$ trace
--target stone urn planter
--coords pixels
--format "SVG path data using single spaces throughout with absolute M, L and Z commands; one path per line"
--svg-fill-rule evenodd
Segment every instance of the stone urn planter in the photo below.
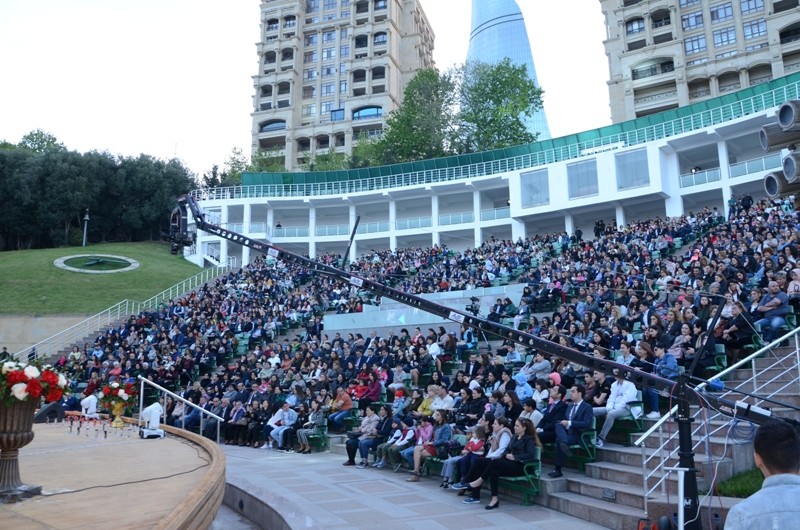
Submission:
M 41 486 L 36 486 L 25 484 L 20 479 L 18 459 L 19 449 L 29 444 L 34 439 L 34 433 L 32 428 L 34 415 L 39 400 L 29 399 L 25 401 L 14 400 L 10 405 L 6 402 L 0 403 L 0 503 L 15 502 L 29 496 L 41 494 Z

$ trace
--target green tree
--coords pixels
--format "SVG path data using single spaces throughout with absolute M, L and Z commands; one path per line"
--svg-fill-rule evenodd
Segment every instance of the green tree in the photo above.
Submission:
M 36 129 L 23 136 L 17 146 L 38 153 L 42 153 L 48 151 L 66 151 L 66 147 L 53 135 L 41 129 Z
M 392 163 L 440 157 L 452 153 L 452 141 L 455 133 L 456 101 L 455 83 L 450 72 L 440 73 L 433 68 L 419 71 L 404 89 L 403 104 L 387 117 L 384 135 L 377 145 L 384 163 Z
M 381 151 L 381 141 L 372 138 L 365 132 L 361 132 L 358 137 L 354 140 L 351 151 L 347 161 L 348 167 L 352 169 L 381 165 L 383 162 Z
M 323 153 L 312 156 L 308 161 L 303 164 L 303 171 L 332 171 L 336 170 L 347 169 L 348 165 L 348 157 L 343 153 L 337 153 L 334 148 L 330 147 L 328 151 Z
M 287 171 L 285 165 L 285 159 L 284 155 L 278 147 L 267 150 L 258 150 L 255 155 L 253 155 L 248 171 L 255 172 L 283 172 Z
M 527 130 L 522 118 L 531 116 L 533 112 L 541 108 L 543 91 L 528 77 L 526 65 L 514 65 L 507 57 L 501 63 L 491 64 L 476 62 L 467 63 L 457 69 L 459 109 L 458 121 L 459 143 L 458 151 L 462 153 L 483 151 L 534 142 L 539 133 L 533 134 Z
M 231 186 L 237 186 L 241 185 L 241 176 L 243 172 L 248 171 L 251 162 L 243 152 L 241 148 L 234 147 L 226 159 L 224 165 L 225 182 Z

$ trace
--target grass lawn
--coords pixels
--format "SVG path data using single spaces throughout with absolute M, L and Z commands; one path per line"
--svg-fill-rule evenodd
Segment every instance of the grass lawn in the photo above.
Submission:
M 178 256 L 170 254 L 170 247 L 166 243 L 146 242 L 142 243 L 113 243 L 53 249 L 0 252 L 0 314 L 13 315 L 51 315 L 94 314 L 125 299 L 143 301 L 185 279 L 201 272 L 200 268 Z M 141 267 L 133 271 L 108 274 L 89 274 L 65 271 L 56 267 L 53 262 L 58 258 L 80 254 L 111 254 L 136 259 Z

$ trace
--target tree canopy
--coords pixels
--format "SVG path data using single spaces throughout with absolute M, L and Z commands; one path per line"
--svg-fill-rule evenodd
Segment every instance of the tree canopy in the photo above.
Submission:
M 32 131 L 14 148 L 5 143 L 0 151 L 0 194 L 4 199 L 4 214 L 0 220 L 0 248 L 5 250 L 49 247 L 80 244 L 82 238 L 83 218 L 88 208 L 90 217 L 88 234 L 90 241 L 135 241 L 159 238 L 162 229 L 167 229 L 169 216 L 177 196 L 184 194 L 196 186 L 193 174 L 177 160 L 164 161 L 145 155 L 134 157 L 116 157 L 106 152 L 71 152 L 53 136 L 41 131 Z
M 533 142 L 539 134 L 528 131 L 523 120 L 542 107 L 542 90 L 528 77 L 526 65 L 516 65 L 506 59 L 499 63 L 493 64 L 470 62 L 441 73 L 434 69 L 426 69 L 418 72 L 405 88 L 403 103 L 388 116 L 383 136 L 375 147 L 377 163 L 386 164 L 418 160 L 494 149 Z

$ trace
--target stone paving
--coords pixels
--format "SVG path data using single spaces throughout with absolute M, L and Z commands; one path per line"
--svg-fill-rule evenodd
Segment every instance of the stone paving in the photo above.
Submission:
M 500 497 L 501 507 L 490 512 L 484 509 L 489 497 L 487 491 L 483 492 L 483 504 L 464 505 L 454 490 L 439 489 L 440 478 L 431 476 L 417 483 L 406 482 L 409 472 L 402 470 L 396 474 L 389 469 L 343 467 L 344 456 L 327 452 L 305 455 L 242 447 L 225 446 L 227 460 L 226 481 L 256 496 L 278 510 L 292 529 L 309 528 L 343 529 L 364 528 L 437 530 L 441 529 L 539 529 L 568 528 L 572 530 L 591 530 L 603 527 L 536 505 L 524 506 L 517 500 Z

